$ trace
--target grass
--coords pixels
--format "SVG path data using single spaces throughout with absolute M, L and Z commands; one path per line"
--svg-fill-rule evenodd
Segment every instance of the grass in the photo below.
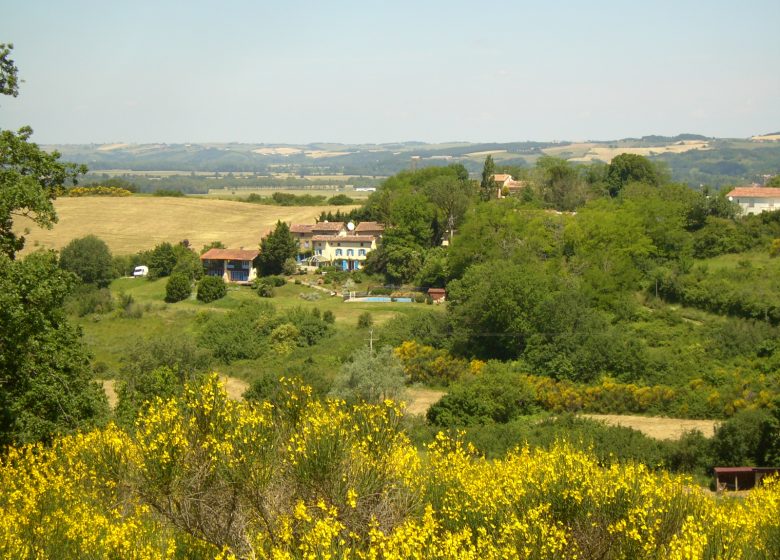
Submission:
M 369 330 L 357 328 L 358 316 L 367 310 L 372 314 L 376 328 L 397 315 L 424 312 L 441 313 L 444 307 L 405 303 L 344 303 L 341 297 L 329 295 L 310 287 L 291 283 L 275 289 L 275 298 L 260 299 L 254 291 L 248 287 L 230 286 L 226 298 L 207 304 L 197 301 L 193 295 L 190 299 L 174 304 L 164 302 L 166 279 L 151 281 L 143 279 L 122 278 L 114 281 L 109 288 L 116 295 L 122 293 L 132 296 L 135 302 L 145 310 L 141 318 L 125 318 L 117 311 L 103 315 L 90 315 L 76 319 L 83 331 L 85 340 L 93 356 L 93 363 L 100 363 L 100 378 L 112 378 L 121 370 L 123 357 L 137 339 L 164 336 L 171 333 L 184 333 L 197 336 L 208 316 L 214 313 L 223 313 L 244 303 L 270 302 L 279 312 L 302 306 L 306 309 L 319 308 L 322 313 L 329 310 L 335 315 L 335 328 L 333 334 L 313 347 L 297 348 L 288 357 L 266 356 L 257 360 L 241 360 L 228 364 L 216 364 L 215 369 L 221 373 L 250 383 L 267 372 L 277 375 L 297 375 L 312 367 L 330 379 L 357 347 L 368 344 Z M 301 294 L 318 294 L 319 300 L 306 301 Z M 374 333 L 374 344 L 383 344 Z
M 295 223 L 313 223 L 322 211 L 348 211 L 350 207 L 326 206 L 286 207 L 250 204 L 233 201 L 184 197 L 178 198 L 133 196 L 121 198 L 105 197 L 61 198 L 54 201 L 59 220 L 52 230 L 40 229 L 27 219 L 15 219 L 15 230 L 21 232 L 29 230 L 25 252 L 30 252 L 38 248 L 60 249 L 73 239 L 92 234 L 104 240 L 114 254 L 128 254 L 151 248 L 164 241 L 175 243 L 187 238 L 195 249 L 218 239 L 231 248 L 256 248 L 262 236 L 272 229 L 277 220 Z

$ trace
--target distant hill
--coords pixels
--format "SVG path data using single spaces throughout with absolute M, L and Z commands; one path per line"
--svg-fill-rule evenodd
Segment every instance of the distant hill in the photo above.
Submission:
M 716 187 L 729 184 L 761 182 L 763 176 L 780 173 L 780 140 L 780 134 L 766 134 L 746 139 L 720 139 L 687 133 L 674 136 L 650 135 L 611 141 L 478 143 L 462 142 L 439 143 L 407 142 L 380 144 L 345 144 L 324 142 L 298 145 L 258 143 L 128 144 L 51 145 L 44 148 L 61 151 L 65 160 L 87 164 L 93 173 L 121 170 L 128 174 L 155 171 L 182 174 L 213 172 L 247 173 L 268 177 L 284 175 L 298 177 L 334 176 L 345 175 L 374 178 L 392 175 L 403 169 L 461 163 L 473 174 L 479 174 L 486 155 L 491 154 L 500 165 L 530 166 L 543 155 L 565 158 L 574 162 L 609 161 L 621 152 L 635 153 L 666 162 L 674 179 L 695 186 L 706 183 Z

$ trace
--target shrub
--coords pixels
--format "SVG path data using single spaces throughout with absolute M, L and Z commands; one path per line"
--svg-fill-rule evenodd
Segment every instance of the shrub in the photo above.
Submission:
M 505 423 L 534 411 L 534 389 L 520 374 L 512 371 L 504 365 L 491 362 L 484 369 L 482 373 L 466 381 L 451 385 L 449 393 L 429 409 L 427 415 L 428 420 L 435 425 L 444 427 L 494 423 Z
M 101 314 L 110 312 L 114 308 L 114 303 L 111 292 L 106 288 L 97 289 L 91 285 L 85 285 L 75 289 L 67 301 L 67 307 L 70 311 L 75 313 L 80 317 L 95 313 Z
M 255 283 L 255 288 L 259 297 L 270 298 L 274 297 L 274 293 L 273 286 L 268 282 L 264 281 L 264 279 L 261 279 Z
M 289 276 L 296 274 L 298 270 L 298 265 L 294 258 L 289 258 L 282 264 L 282 274 Z
M 339 194 L 332 197 L 327 200 L 327 204 L 339 206 L 340 205 L 351 205 L 355 203 L 354 199 L 344 194 Z
M 370 328 L 373 324 L 373 317 L 371 313 L 366 311 L 360 314 L 358 318 L 357 324 L 358 328 L 362 329 L 366 329 Z
M 227 291 L 226 285 L 222 277 L 210 276 L 205 276 L 198 282 L 197 295 L 197 299 L 205 303 L 209 303 L 222 298 L 226 295 Z
M 262 278 L 262 281 L 267 283 L 274 287 L 281 287 L 285 285 L 286 281 L 284 277 L 276 275 L 271 275 Z
M 153 196 L 162 197 L 183 197 L 184 193 L 180 190 L 168 189 L 159 189 L 153 192 Z
M 175 303 L 186 299 L 190 296 L 192 291 L 191 280 L 187 275 L 178 273 L 171 275 L 166 285 L 166 292 L 165 301 L 169 303 Z
M 330 310 L 325 310 L 322 315 L 322 317 L 323 321 L 330 324 L 334 324 L 335 322 L 335 317 L 334 313 Z

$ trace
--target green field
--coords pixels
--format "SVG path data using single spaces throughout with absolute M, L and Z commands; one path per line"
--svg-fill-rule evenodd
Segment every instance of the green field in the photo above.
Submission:
M 172 333 L 197 336 L 209 314 L 223 313 L 244 304 L 254 305 L 269 301 L 279 312 L 300 306 L 306 309 L 318 308 L 323 312 L 330 310 L 336 318 L 333 334 L 314 346 L 296 348 L 291 355 L 283 357 L 266 356 L 257 360 L 239 360 L 230 364 L 214 363 L 213 368 L 223 374 L 242 379 L 250 383 L 266 372 L 293 375 L 298 367 L 316 367 L 328 377 L 332 376 L 357 347 L 369 344 L 369 330 L 357 328 L 358 315 L 367 311 L 372 314 L 376 328 L 397 315 L 423 312 L 438 313 L 443 312 L 443 307 L 409 303 L 344 303 L 341 297 L 336 297 L 310 287 L 291 283 L 276 289 L 274 298 L 260 299 L 254 290 L 247 287 L 231 286 L 226 297 L 210 304 L 201 303 L 193 296 L 188 300 L 174 304 L 164 302 L 166 279 L 152 280 L 124 278 L 113 281 L 110 288 L 116 299 L 120 293 L 129 295 L 145 310 L 141 318 L 125 318 L 117 311 L 101 315 L 88 315 L 77 320 L 83 331 L 85 340 L 93 356 L 93 361 L 101 378 L 114 378 L 120 370 L 123 358 L 138 339 L 166 336 Z M 300 296 L 320 297 L 314 301 L 307 301 Z M 383 341 L 375 338 L 374 343 L 381 345 Z

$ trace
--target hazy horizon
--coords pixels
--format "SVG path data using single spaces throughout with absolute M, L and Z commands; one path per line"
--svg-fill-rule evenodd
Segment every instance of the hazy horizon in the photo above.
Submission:
M 83 0 L 70 3 L 9 2 L 0 25 L 0 42 L 10 42 L 22 80 L 19 98 L 0 98 L 0 123 L 4 129 L 30 125 L 39 144 L 184 143 L 347 144 L 613 140 L 651 135 L 675 136 L 682 132 L 721 138 L 743 138 L 780 130 L 780 34 L 780 3 L 770 0 L 750 0 L 737 5 L 723 0 L 630 4 L 614 1 L 539 3 L 490 1 L 476 5 L 465 2 L 340 2 L 323 4 L 228 1 L 219 5 L 200 1 L 185 3 L 143 1 L 115 5 Z

